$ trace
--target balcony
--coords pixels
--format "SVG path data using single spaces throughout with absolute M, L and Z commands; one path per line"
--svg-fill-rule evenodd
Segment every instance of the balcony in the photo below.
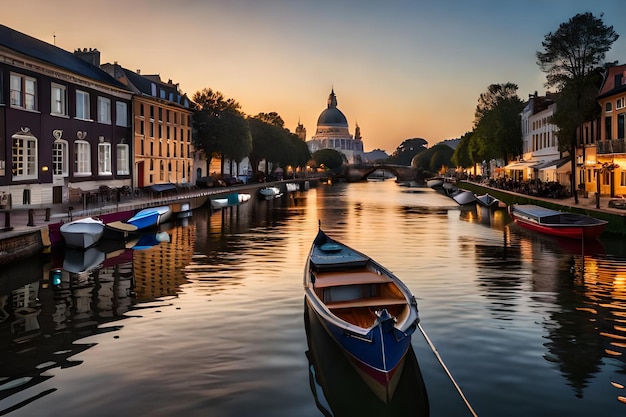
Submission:
M 602 155 L 611 154 L 622 154 L 626 153 L 626 147 L 625 140 L 623 139 L 605 140 L 601 140 L 596 143 L 597 147 L 597 155 L 604 154 Z

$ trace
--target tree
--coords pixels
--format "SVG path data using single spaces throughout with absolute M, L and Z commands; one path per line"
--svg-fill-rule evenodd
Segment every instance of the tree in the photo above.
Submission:
M 245 134 L 233 136 L 235 131 L 232 125 L 236 116 L 242 116 L 239 103 L 232 99 L 226 99 L 222 93 L 207 88 L 197 92 L 191 97 L 195 107 L 192 116 L 192 122 L 194 130 L 193 143 L 194 147 L 203 151 L 207 159 L 207 171 L 213 156 L 222 155 L 225 149 L 234 154 L 231 150 L 239 146 L 245 149 L 247 138 Z
M 269 166 L 269 162 L 280 162 L 284 149 L 287 145 L 286 130 L 282 127 L 284 123 L 280 117 L 275 113 L 260 113 L 253 117 L 248 117 L 248 121 L 252 137 L 252 150 L 249 155 L 252 166 L 257 167 L 262 160 L 266 161 L 265 173 L 268 174 Z
M 416 169 L 425 171 L 434 174 L 440 172 L 443 168 L 447 168 L 453 165 L 451 161 L 454 151 L 450 146 L 443 144 L 438 144 L 416 155 L 411 162 L 411 166 Z
M 470 156 L 469 148 L 473 133 L 473 132 L 466 132 L 461 138 L 459 143 L 455 149 L 453 154 L 451 158 L 451 162 L 457 167 L 468 168 L 474 165 L 479 161 L 474 161 Z
M 522 153 L 521 121 L 519 115 L 523 108 L 523 103 L 517 95 L 518 86 L 511 82 L 503 84 L 493 84 L 489 86 L 487 92 L 480 94 L 475 113 L 475 125 L 469 148 L 471 157 L 474 162 L 499 158 L 506 160 Z
M 544 52 L 537 51 L 538 66 L 547 74 L 546 87 L 556 87 L 560 91 L 571 79 L 584 78 L 603 64 L 606 54 L 610 50 L 612 45 L 619 37 L 612 27 L 604 25 L 601 14 L 599 18 L 595 17 L 591 12 L 578 14 L 565 23 L 561 23 L 556 32 L 549 32 L 542 42 Z
M 546 35 L 542 44 L 544 51 L 537 51 L 538 66 L 546 73 L 546 87 L 556 87 L 558 92 L 557 105 L 554 121 L 559 129 L 559 137 L 565 143 L 571 157 L 571 173 L 576 173 L 576 131 L 584 122 L 597 117 L 598 111 L 596 98 L 599 84 L 596 71 L 603 65 L 606 54 L 619 36 L 611 26 L 607 26 L 602 22 L 602 13 L 599 18 L 588 12 L 576 15 L 567 22 L 561 24 L 557 30 Z M 576 205 L 579 198 L 575 192 L 575 176 L 571 175 L 570 180 L 571 190 L 574 196 Z
M 315 161 L 318 166 L 324 165 L 326 167 L 332 170 L 336 169 L 342 166 L 344 162 L 345 157 L 342 153 L 334 149 L 322 149 L 313 153 L 312 157 Z
M 388 158 L 388 162 L 393 164 L 410 166 L 413 159 L 417 154 L 426 150 L 429 143 L 425 139 L 419 138 L 411 138 L 403 141 L 396 149 L 392 155 Z

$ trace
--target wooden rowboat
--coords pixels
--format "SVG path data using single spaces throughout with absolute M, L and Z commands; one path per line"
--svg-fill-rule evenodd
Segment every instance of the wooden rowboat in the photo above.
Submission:
M 405 357 L 411 343 L 411 336 L 416 330 L 419 320 L 416 300 L 407 287 L 392 273 L 369 257 L 330 238 L 320 229 L 312 245 L 304 272 L 305 302 L 319 318 L 326 330 L 346 354 L 357 371 L 376 395 L 383 401 L 389 401 L 393 395 L 398 382 Z

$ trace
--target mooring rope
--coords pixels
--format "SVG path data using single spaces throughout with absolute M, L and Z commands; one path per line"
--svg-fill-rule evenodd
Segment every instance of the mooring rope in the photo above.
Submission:
M 426 341 L 438 360 L 440 364 L 453 384 L 463 400 L 465 404 L 471 413 L 474 417 L 478 417 L 477 413 L 474 410 L 465 396 L 460 387 L 455 380 L 452 375 L 443 361 L 436 348 L 428 336 L 423 328 L 419 322 L 418 327 L 423 335 Z

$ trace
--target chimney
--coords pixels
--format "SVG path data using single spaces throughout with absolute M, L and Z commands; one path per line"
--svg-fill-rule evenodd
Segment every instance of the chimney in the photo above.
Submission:
M 90 49 L 85 48 L 81 51 L 80 48 L 74 51 L 74 55 L 78 57 L 92 65 L 96 67 L 100 67 L 100 52 L 95 48 L 88 48 Z

